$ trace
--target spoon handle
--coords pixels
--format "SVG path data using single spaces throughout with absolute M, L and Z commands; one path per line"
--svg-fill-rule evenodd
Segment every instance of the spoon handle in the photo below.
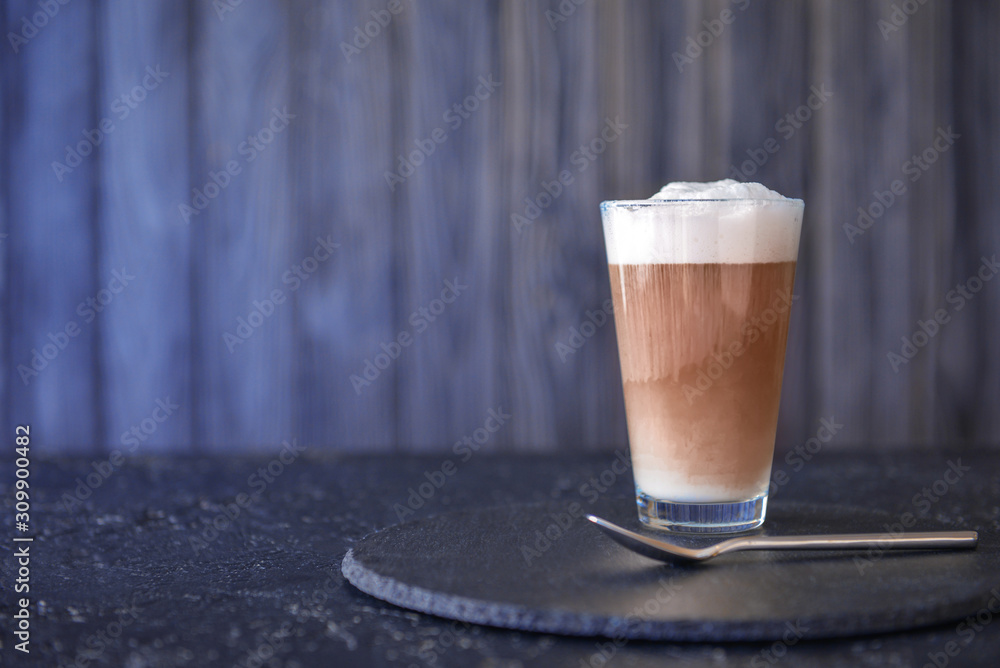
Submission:
M 976 547 L 979 535 L 974 531 L 937 531 L 935 532 L 912 532 L 898 535 L 884 534 L 839 534 L 808 536 L 756 536 L 733 540 L 725 547 L 724 552 L 752 549 L 859 549 L 868 548 L 891 549 L 969 548 Z

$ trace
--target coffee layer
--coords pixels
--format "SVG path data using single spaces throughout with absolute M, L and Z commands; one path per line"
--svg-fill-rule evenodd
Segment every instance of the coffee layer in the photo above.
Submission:
M 741 501 L 757 496 L 766 491 L 772 457 L 795 266 L 794 262 L 740 264 L 683 264 L 609 265 L 630 440 L 637 486 L 656 498 L 677 501 Z

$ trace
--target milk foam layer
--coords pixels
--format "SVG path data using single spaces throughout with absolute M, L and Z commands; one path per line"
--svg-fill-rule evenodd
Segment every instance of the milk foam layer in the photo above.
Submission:
M 742 183 L 728 179 L 709 183 L 676 182 L 668 184 L 650 200 L 611 202 L 602 206 L 605 237 L 609 264 L 684 264 L 792 262 L 796 260 L 801 228 L 803 204 L 801 200 L 786 198 L 758 183 Z
M 696 182 L 673 182 L 666 185 L 650 199 L 677 199 L 686 200 L 693 199 L 698 200 L 721 199 L 755 199 L 792 201 L 758 183 L 744 183 L 729 179 L 704 183 Z

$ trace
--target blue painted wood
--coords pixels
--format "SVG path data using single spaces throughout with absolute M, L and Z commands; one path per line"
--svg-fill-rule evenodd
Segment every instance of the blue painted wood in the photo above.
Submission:
M 7 31 L 28 36 L 16 54 L 5 35 L 3 61 L 6 72 L 4 157 L 9 169 L 6 179 L 8 236 L 4 241 L 7 281 L 7 387 L 8 424 L 31 424 L 34 441 L 47 451 L 69 450 L 84 451 L 99 447 L 105 439 L 98 354 L 104 314 L 86 301 L 99 299 L 100 272 L 96 220 L 100 162 L 94 89 L 97 81 L 97 13 L 91 2 L 62 5 L 55 16 L 37 18 L 38 4 L 27 0 L 5 3 Z M 106 309 L 118 308 L 121 304 L 108 303 Z M 52 163 L 63 165 L 56 174 Z
M 191 246 L 204 230 L 179 220 L 178 204 L 189 199 L 187 112 L 189 93 L 186 13 L 176 11 L 175 3 L 166 0 L 140 3 L 116 1 L 101 5 L 100 86 L 98 114 L 114 126 L 101 148 L 101 181 L 97 236 L 100 245 L 99 282 L 110 280 L 114 271 L 132 276 L 102 321 L 101 368 L 107 443 L 129 454 L 190 450 L 194 405 L 191 385 L 192 320 L 189 308 L 191 296 Z
M 601 199 L 646 197 L 668 180 L 721 178 L 774 137 L 781 146 L 750 177 L 807 202 L 778 440 L 779 448 L 795 447 L 817 432 L 819 418 L 832 416 L 845 425 L 835 442 L 893 446 L 1000 442 L 1000 350 L 996 346 L 1000 289 L 990 282 L 959 312 L 946 296 L 1000 249 L 997 192 L 997 7 L 987 3 L 929 3 L 892 30 L 893 2 L 589 2 L 563 15 L 560 2 L 414 3 L 309 1 L 296 3 L 68 3 L 14 51 L 7 36 L 35 18 L 39 5 L 29 0 L 6 3 L 3 14 L 0 194 L 0 256 L 3 425 L 34 423 L 50 451 L 119 447 L 133 427 L 156 427 L 141 443 L 146 451 L 273 449 L 285 438 L 342 450 L 439 450 L 472 433 L 497 406 L 513 415 L 487 449 L 587 450 L 626 442 L 613 325 L 607 323 L 570 354 L 562 348 L 609 296 L 597 204 Z M 948 125 L 962 137 L 863 234 L 850 243 L 844 228 Z M 894 371 L 886 357 L 942 306 L 953 317 L 913 359 Z M 115 127 L 60 183 L 51 166 L 107 116 Z M 565 169 L 574 181 L 523 230 L 511 220 Z M 81 330 L 25 385 L 17 371 L 73 321 Z M 584 169 L 574 154 L 616 116 L 629 127 Z M 775 124 L 825 84 L 834 94 L 789 136 Z M 481 76 L 503 82 L 456 126 L 443 115 L 475 92 Z M 156 65 L 171 73 L 124 117 L 119 103 Z M 433 320 L 419 314 L 455 279 L 468 287 Z M 430 139 L 435 151 L 391 187 L 386 177 Z M 135 277 L 121 293 L 102 293 L 122 269 Z M 155 422 L 156 400 L 179 405 L 167 420 Z M 275 136 L 257 150 L 247 138 L 268 129 Z M 111 299 L 89 323 L 88 299 Z M 719 36 L 700 36 L 728 11 Z M 205 206 L 185 221 L 180 204 Z
M 947 213 L 954 217 L 954 224 L 946 227 L 952 249 L 936 283 L 935 305 L 959 282 L 973 289 L 972 279 L 984 266 L 983 259 L 1000 258 L 1000 181 L 1000 163 L 995 159 L 1000 149 L 1000 130 L 996 122 L 1000 92 L 995 84 L 1000 78 L 1000 46 L 996 38 L 1000 9 L 995 3 L 969 3 L 954 7 L 949 35 L 954 54 L 955 87 L 948 101 L 956 129 L 964 138 L 954 146 L 953 165 L 954 182 L 942 187 L 954 187 L 954 208 Z M 934 408 L 937 440 L 996 442 L 1000 436 L 1000 381 L 1000 346 L 996 346 L 1000 314 L 1000 286 L 995 277 L 986 283 L 941 336 L 940 363 L 927 381 L 935 387 Z M 941 19 L 937 24 L 947 29 L 949 22 Z
M 411 440 L 397 433 L 398 362 L 383 365 L 381 344 L 393 342 L 401 328 L 393 312 L 401 289 L 398 267 L 409 261 L 409 254 L 398 240 L 398 207 L 383 177 L 395 149 L 394 132 L 402 106 L 397 91 L 403 76 L 394 58 L 393 41 L 400 31 L 398 22 L 414 9 L 407 3 L 403 15 L 393 13 L 389 31 L 381 31 L 360 50 L 353 46 L 356 29 L 373 20 L 370 11 L 385 11 L 385 2 L 354 4 L 333 1 L 292 5 L 289 23 L 297 53 L 293 61 L 292 99 L 299 115 L 289 132 L 295 152 L 289 166 L 294 205 L 295 255 L 300 259 L 313 252 L 319 238 L 340 245 L 294 296 L 292 307 L 295 332 L 295 431 L 308 443 L 345 450 L 382 451 L 396 449 L 400 437 L 407 445 Z M 416 354 L 408 347 L 401 359 Z M 344 53 L 343 43 L 358 51 Z
M 11 74 L 6 64 L 8 59 L 4 58 L 0 63 L 0 357 L 3 361 L 3 369 L 11 369 L 7 343 L 12 325 L 12 313 L 10 307 L 10 291 L 7 279 L 7 253 L 8 225 L 7 216 L 9 195 L 8 191 L 9 177 L 8 166 L 9 126 L 6 119 L 8 98 L 12 91 L 9 80 Z M 10 394 L 10 378 L 8 373 L 0 373 L 0 424 L 6 426 L 11 423 L 8 401 Z M 0 12 L 0 34 L 6 35 L 8 22 L 5 12 Z
M 7 350 L 7 341 L 12 322 L 10 306 L 10 290 L 7 284 L 7 216 L 8 186 L 10 179 L 7 163 L 8 153 L 0 154 L 0 351 Z M 4 58 L 0 67 L 0 147 L 10 146 L 10 136 L 7 121 L 7 101 L 11 94 L 9 82 L 10 74 L 9 69 L 6 65 L 8 59 Z M 7 426 L 11 421 L 8 414 L 10 397 L 10 379 L 7 373 L 0 373 L 0 425 Z M 0 34 L 7 35 L 7 17 L 4 12 L 0 12 Z M 1 351 L 0 356 L 7 357 Z
M 294 438 L 294 375 L 295 343 L 293 295 L 283 276 L 302 260 L 294 247 L 297 225 L 292 213 L 290 131 L 298 112 L 290 106 L 292 48 L 287 13 L 281 2 L 256 6 L 242 5 L 222 14 L 211 4 L 197 3 L 192 18 L 196 33 L 189 36 L 193 50 L 190 175 L 192 206 L 205 206 L 190 222 L 192 247 L 191 310 L 193 321 L 192 395 L 195 432 L 207 449 L 278 448 L 282 440 Z M 184 226 L 176 207 L 170 218 Z
M 398 362 L 398 414 L 400 437 L 419 449 L 441 449 L 482 428 L 491 408 L 510 412 L 516 383 L 500 384 L 508 369 L 499 351 L 505 347 L 507 323 L 499 317 L 511 275 L 503 261 L 510 236 L 502 189 L 496 181 L 498 165 L 502 164 L 503 143 L 497 142 L 505 105 L 509 104 L 497 30 L 499 6 L 495 3 L 473 3 L 456 12 L 454 5 L 427 5 L 401 13 L 397 61 L 405 64 L 407 76 L 398 89 L 403 109 L 386 169 L 399 172 L 397 155 L 418 159 L 432 141 L 437 147 L 391 195 L 397 206 L 397 248 L 399 286 L 394 318 L 400 332 L 410 331 L 415 341 Z M 520 416 L 515 416 L 490 438 L 488 448 L 509 442 Z
M 838 439 L 860 441 L 866 435 L 874 442 L 892 441 L 890 433 L 907 434 L 913 417 L 909 408 L 910 369 L 894 374 L 885 355 L 911 330 L 914 319 L 910 295 L 906 221 L 911 217 L 910 199 L 900 198 L 862 235 L 848 239 L 842 224 L 857 224 L 857 207 L 870 207 L 874 192 L 888 189 L 911 151 L 911 137 L 922 133 L 906 110 L 916 102 L 910 98 L 917 93 L 910 84 L 911 69 L 906 58 L 906 40 L 885 40 L 876 25 L 882 8 L 873 5 L 828 3 L 817 7 L 813 24 L 829 30 L 834 38 L 820 53 L 816 70 L 819 80 L 833 92 L 828 107 L 817 112 L 815 127 L 819 137 L 818 153 L 830 158 L 814 160 L 819 180 L 814 190 L 818 206 L 807 221 L 813 225 L 813 257 L 818 257 L 820 293 L 816 310 L 819 328 L 829 343 L 818 353 L 815 374 L 826 379 L 817 396 L 817 411 L 848 416 Z M 866 59 L 831 46 L 847 39 L 852 33 Z M 864 115 L 844 102 L 867 100 Z M 886 75 L 878 77 L 867 76 L 863 61 Z M 830 217 L 826 221 L 815 215 L 824 213 Z

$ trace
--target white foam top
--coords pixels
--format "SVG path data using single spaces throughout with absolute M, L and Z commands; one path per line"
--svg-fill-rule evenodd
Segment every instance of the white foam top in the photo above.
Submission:
M 704 183 L 696 182 L 673 182 L 666 185 L 650 199 L 658 200 L 669 199 L 694 200 L 723 199 L 729 200 L 734 199 L 790 200 L 758 183 L 744 183 L 729 179 Z
M 802 200 L 786 198 L 758 183 L 741 183 L 731 179 L 707 183 L 676 182 L 668 184 L 649 200 L 607 202 L 601 206 L 609 264 L 687 264 L 784 262 L 796 260 L 801 228 L 803 205 Z

